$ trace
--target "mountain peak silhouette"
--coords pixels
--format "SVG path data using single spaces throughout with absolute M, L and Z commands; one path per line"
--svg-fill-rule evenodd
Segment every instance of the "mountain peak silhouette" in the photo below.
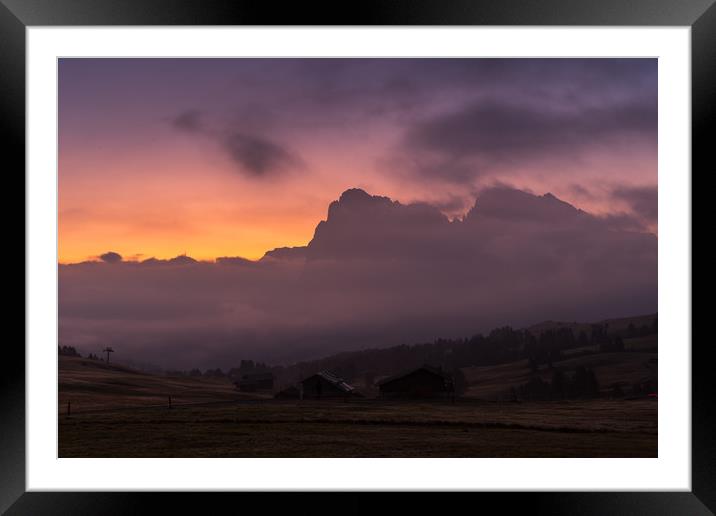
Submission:
M 526 242 L 542 239 L 582 247 L 574 252 L 582 253 L 602 239 L 613 240 L 621 233 L 626 241 L 641 242 L 650 248 L 657 238 L 650 234 L 634 235 L 613 230 L 606 221 L 593 216 L 549 193 L 539 195 L 506 186 L 495 186 L 482 191 L 471 208 L 463 219 L 452 222 L 437 208 L 425 203 L 403 204 L 384 196 L 372 195 L 359 188 L 352 188 L 343 192 L 337 200 L 330 203 L 326 220 L 320 221 L 315 230 L 312 240 L 304 247 L 275 249 L 266 253 L 265 258 L 284 260 L 292 259 L 311 260 L 334 259 L 347 260 L 358 259 L 427 261 L 458 256 L 465 260 L 489 257 L 506 263 L 518 259 L 512 254 L 500 249 L 497 243 L 505 238 L 518 238 Z M 548 244 L 539 244 L 547 252 L 557 252 L 556 248 L 550 251 Z
M 359 213 L 367 215 L 376 210 L 389 210 L 391 206 L 395 203 L 387 197 L 371 195 L 359 188 L 352 188 L 343 192 L 337 201 L 331 202 L 329 206 L 327 220 L 330 221 L 337 218 L 341 218 L 345 216 L 352 217 Z
M 338 202 L 366 202 L 372 200 L 374 197 L 361 188 L 351 188 L 346 190 L 341 194 Z M 383 199 L 387 199 L 387 197 L 383 197 Z M 375 198 L 379 198 L 376 195 Z
M 385 256 L 399 251 L 399 246 L 413 246 L 422 233 L 438 226 L 448 226 L 449 220 L 436 208 L 425 203 L 403 204 L 384 196 L 371 195 L 361 189 L 354 188 L 344 191 L 337 201 L 333 201 L 329 206 L 327 218 L 317 225 L 313 238 L 307 247 L 306 257 L 310 259 L 327 258 L 345 258 Z
M 480 193 L 472 209 L 466 214 L 465 221 L 472 221 L 485 217 L 506 221 L 548 223 L 562 226 L 567 223 L 581 222 L 590 216 L 581 210 L 558 198 L 551 193 L 547 193 L 541 196 L 513 188 L 502 186 L 498 186 L 487 189 Z

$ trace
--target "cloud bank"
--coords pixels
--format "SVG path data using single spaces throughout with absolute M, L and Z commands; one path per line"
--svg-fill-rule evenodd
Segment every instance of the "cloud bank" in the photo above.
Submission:
M 630 207 L 633 213 L 646 222 L 654 224 L 657 222 L 658 214 L 658 191 L 656 186 L 646 186 L 644 187 L 620 187 L 614 190 L 613 195 L 615 198 L 626 202 Z
M 404 151 L 412 157 L 419 156 L 421 162 L 435 157 L 445 172 L 436 174 L 434 167 L 427 170 L 437 179 L 464 182 L 487 170 L 494 170 L 495 165 L 519 165 L 545 159 L 572 160 L 598 143 L 622 150 L 627 145 L 656 144 L 656 98 L 644 101 L 575 110 L 569 109 L 548 109 L 535 105 L 520 105 L 502 100 L 482 100 L 422 121 L 409 130 L 404 141 Z
M 229 367 L 244 357 L 284 362 L 345 350 L 416 342 L 435 338 L 465 336 L 506 324 L 521 326 L 547 319 L 586 320 L 653 312 L 657 309 L 657 238 L 651 234 L 625 230 L 547 194 L 540 196 L 506 187 L 495 187 L 483 191 L 463 220 L 449 221 L 437 208 L 423 203 L 406 205 L 356 189 L 348 190 L 329 206 L 327 218 L 318 224 L 312 241 L 305 247 L 276 249 L 257 262 L 227 256 L 214 262 L 197 262 L 188 257 L 140 262 L 91 262 L 60 266 L 59 281 L 60 342 L 90 352 L 109 344 L 126 357 L 173 367 Z

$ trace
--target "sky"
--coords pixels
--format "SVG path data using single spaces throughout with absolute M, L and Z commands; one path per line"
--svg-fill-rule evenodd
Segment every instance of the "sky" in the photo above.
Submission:
M 327 217 L 327 206 L 351 187 L 407 204 L 421 202 L 435 206 L 450 219 L 464 217 L 483 190 L 502 185 L 541 195 L 547 192 L 605 220 L 621 221 L 643 231 L 657 232 L 657 59 L 77 59 L 59 62 L 59 263 L 82 262 L 112 250 L 128 260 L 165 259 L 185 253 L 202 261 L 235 255 L 254 260 L 273 248 L 308 244 L 318 223 Z

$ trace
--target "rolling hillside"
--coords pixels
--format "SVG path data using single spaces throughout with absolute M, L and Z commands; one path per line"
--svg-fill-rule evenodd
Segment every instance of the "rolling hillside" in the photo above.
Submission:
M 101 361 L 75 357 L 59 356 L 59 411 L 65 412 L 69 400 L 72 412 L 92 410 L 110 409 L 133 406 L 168 405 L 170 395 L 174 404 L 241 399 L 246 396 L 236 391 L 234 385 L 227 379 L 221 379 L 198 377 L 174 377 L 140 372 L 120 365 L 108 364 Z
M 612 385 L 617 384 L 628 387 L 649 377 L 651 361 L 657 358 L 657 352 L 621 352 L 619 353 L 590 353 L 567 358 L 554 364 L 554 367 L 567 371 L 571 371 L 580 366 L 586 367 L 593 370 L 599 383 L 601 394 L 608 395 Z M 499 399 L 509 397 L 510 388 L 526 383 L 532 375 L 526 359 L 514 362 L 492 366 L 462 368 L 469 385 L 466 396 L 484 399 Z M 553 371 L 543 367 L 538 373 L 543 380 L 550 381 Z

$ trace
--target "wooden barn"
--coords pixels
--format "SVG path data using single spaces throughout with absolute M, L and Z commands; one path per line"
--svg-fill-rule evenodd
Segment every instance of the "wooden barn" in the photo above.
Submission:
M 344 380 L 331 371 L 325 370 L 312 375 L 301 382 L 303 399 L 330 399 L 345 398 L 361 396 L 355 389 Z
M 237 389 L 243 392 L 272 391 L 274 387 L 274 375 L 270 372 L 262 372 L 260 373 L 252 373 L 244 374 L 239 381 L 235 382 Z
M 386 398 L 453 398 L 455 394 L 455 388 L 453 378 L 438 368 L 425 365 L 414 370 L 382 380 L 378 385 L 381 397 Z

